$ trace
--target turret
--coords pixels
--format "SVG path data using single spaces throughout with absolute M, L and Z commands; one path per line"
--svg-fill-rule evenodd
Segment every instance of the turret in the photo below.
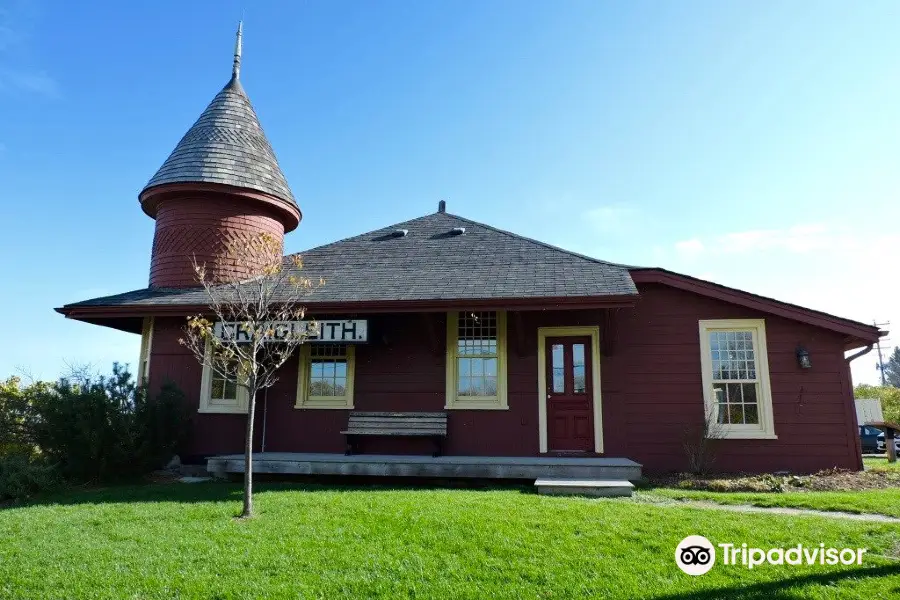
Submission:
M 283 248 L 283 235 L 297 227 L 302 215 L 239 79 L 242 48 L 242 25 L 239 25 L 235 47 L 232 77 L 203 112 L 141 192 L 139 198 L 143 211 L 156 220 L 150 267 L 150 288 L 198 286 L 192 266 L 193 259 L 206 264 L 208 274 L 214 279 L 232 281 L 257 275 L 257 266 L 228 257 L 228 246 L 248 240 L 262 233 L 273 234 Z

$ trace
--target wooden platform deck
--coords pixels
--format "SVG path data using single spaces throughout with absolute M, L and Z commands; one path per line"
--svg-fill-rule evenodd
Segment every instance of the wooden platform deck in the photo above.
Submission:
M 267 453 L 254 453 L 254 471 L 258 473 L 281 474 L 316 475 L 381 476 L 455 478 L 510 479 L 566 478 L 571 479 L 638 480 L 641 476 L 641 465 L 625 458 L 587 457 L 511 457 L 388 455 L 357 455 L 302 453 Z M 214 475 L 221 476 L 231 473 L 244 473 L 243 454 L 213 456 L 207 459 L 207 471 Z

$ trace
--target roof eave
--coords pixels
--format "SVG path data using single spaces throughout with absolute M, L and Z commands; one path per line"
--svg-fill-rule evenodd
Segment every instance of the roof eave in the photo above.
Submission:
M 430 312 L 443 312 L 454 309 L 479 310 L 489 310 L 504 309 L 522 311 L 602 309 L 631 307 L 635 305 L 638 295 L 572 297 L 455 299 L 372 301 L 340 302 L 308 302 L 303 304 L 308 312 L 335 314 L 353 313 Z M 201 304 L 181 304 L 163 305 L 130 304 L 126 305 L 69 305 L 54 309 L 70 319 L 86 321 L 101 318 L 118 318 L 142 316 L 182 316 L 206 312 L 209 307 Z
M 187 192 L 223 193 L 238 196 L 262 203 L 279 214 L 286 233 L 295 230 L 302 219 L 302 212 L 296 203 L 253 188 L 246 188 L 225 184 L 209 182 L 189 182 L 185 181 L 160 184 L 144 188 L 139 195 L 139 200 L 142 209 L 149 217 L 156 218 L 157 209 L 160 202 L 171 197 L 176 198 Z

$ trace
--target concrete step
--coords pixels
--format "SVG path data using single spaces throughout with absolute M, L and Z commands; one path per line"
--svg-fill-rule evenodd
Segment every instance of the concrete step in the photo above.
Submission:
M 626 480 L 582 479 L 542 478 L 536 480 L 534 484 L 539 494 L 552 495 L 579 495 L 599 497 L 631 497 L 634 487 L 632 483 Z

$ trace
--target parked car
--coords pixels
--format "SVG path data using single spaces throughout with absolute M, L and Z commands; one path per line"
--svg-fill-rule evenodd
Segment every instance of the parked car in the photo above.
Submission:
M 886 444 L 885 440 L 886 438 L 885 433 L 881 432 L 876 438 L 877 452 L 882 453 L 886 452 Z M 895 433 L 894 444 L 898 455 L 900 455 L 900 434 Z
M 879 452 L 877 439 L 880 434 L 883 446 L 884 433 L 878 428 L 868 425 L 863 425 L 859 427 L 859 431 L 862 453 L 872 453 Z M 882 452 L 885 450 L 879 450 Z

